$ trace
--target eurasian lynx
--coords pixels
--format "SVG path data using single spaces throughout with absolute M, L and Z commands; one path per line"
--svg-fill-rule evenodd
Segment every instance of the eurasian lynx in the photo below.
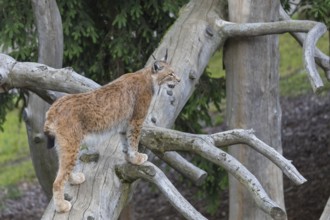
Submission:
M 59 168 L 56 179 L 53 184 L 53 193 L 56 211 L 61 212 L 68 212 L 71 208 L 71 203 L 64 199 L 64 185 L 67 180 L 72 184 L 79 184 L 85 181 L 85 177 L 83 173 L 72 173 L 78 154 L 81 143 L 87 135 L 104 132 L 106 132 L 119 125 L 124 125 L 124 129 L 122 134 L 126 136 L 127 144 L 127 149 L 122 150 L 126 153 L 126 160 L 131 163 L 139 165 L 145 162 L 148 158 L 146 154 L 138 153 L 138 146 L 142 125 L 146 117 L 151 100 L 156 90 L 156 93 L 161 85 L 167 83 L 171 89 L 181 80 L 175 75 L 171 66 L 167 64 L 165 55 L 165 60 L 157 60 L 150 66 L 142 69 L 134 73 L 125 74 L 112 82 L 93 91 L 84 93 L 67 95 L 57 100 L 50 108 L 46 114 L 46 121 L 44 127 L 45 134 L 49 136 L 55 137 L 59 158 Z

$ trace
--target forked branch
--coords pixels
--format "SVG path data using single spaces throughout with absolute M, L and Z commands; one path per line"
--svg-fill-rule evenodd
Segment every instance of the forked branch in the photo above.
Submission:
M 243 165 L 230 155 L 215 146 L 220 146 L 231 145 L 240 143 L 244 143 L 249 145 L 270 159 L 292 180 L 297 184 L 303 184 L 306 180 L 296 169 L 293 165 L 280 154 L 263 142 L 254 136 L 252 131 L 240 130 L 242 129 L 228 131 L 211 135 L 198 135 L 185 133 L 163 128 L 155 127 L 144 127 L 143 129 L 141 143 L 153 151 L 157 151 L 160 153 L 164 153 L 167 151 L 186 151 L 195 153 L 212 162 L 226 169 L 229 173 L 237 178 L 241 183 L 245 185 L 252 195 L 255 201 L 261 209 L 273 217 L 273 218 L 280 219 L 286 216 L 285 211 L 280 208 L 275 202 L 270 199 L 259 182 Z
M 169 201 L 178 211 L 180 213 L 187 219 L 192 220 L 206 220 L 206 218 L 197 211 L 178 191 L 171 182 L 160 169 L 150 162 L 147 162 L 140 166 L 137 166 L 129 164 L 118 165 L 116 168 L 116 172 L 118 176 L 122 179 L 129 181 L 133 181 L 138 178 L 141 178 L 150 182 L 156 185 Z
M 297 185 L 303 184 L 306 180 L 297 170 L 291 163 L 292 162 L 285 158 L 273 148 L 269 146 L 255 136 L 253 130 L 234 129 L 236 130 L 233 130 L 212 134 L 211 137 L 214 141 L 215 146 L 220 147 L 239 144 L 245 144 L 249 146 L 266 157 L 279 167 L 286 175 L 289 178 Z M 240 145 L 243 146 L 245 145 Z
M 330 80 L 330 57 L 326 55 L 321 51 L 317 48 L 315 48 L 314 58 L 317 64 L 323 69 L 326 74 L 327 79 Z M 297 42 L 302 46 L 306 38 L 306 33 L 296 32 L 293 31 L 289 33 L 297 40 Z M 280 19 L 283 20 L 291 20 L 290 16 L 288 15 L 282 7 L 280 7 Z
M 327 30 L 326 26 L 322 23 L 307 20 L 301 21 L 289 20 L 273 22 L 257 23 L 245 23 L 241 24 L 229 22 L 224 21 L 220 19 L 216 19 L 215 23 L 221 36 L 225 39 L 232 37 L 252 37 L 273 34 L 280 34 L 288 32 L 304 32 L 308 33 L 306 38 L 303 42 L 304 59 L 305 67 L 307 71 L 309 78 L 311 84 L 314 92 L 319 92 L 324 86 L 321 78 L 315 66 L 314 53 L 316 47 L 316 43 L 318 40 Z M 328 69 L 327 73 L 330 77 L 330 72 Z

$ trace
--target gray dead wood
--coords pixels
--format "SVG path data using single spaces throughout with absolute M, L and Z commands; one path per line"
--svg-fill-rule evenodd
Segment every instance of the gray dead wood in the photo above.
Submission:
M 222 20 L 223 15 L 220 9 L 220 1 L 216 0 L 210 1 L 201 1 L 193 0 L 182 9 L 179 17 L 164 37 L 160 45 L 153 54 L 157 57 L 162 57 L 168 48 L 169 54 L 169 61 L 183 81 L 170 93 L 166 92 L 169 88 L 164 86 L 152 102 L 145 126 L 171 127 L 180 112 L 192 93 L 211 56 L 229 38 L 234 37 L 265 35 L 267 31 L 272 34 L 296 30 L 308 31 L 309 27 L 302 27 L 301 22 L 263 23 L 262 27 L 257 24 L 249 24 L 245 27 L 240 24 L 230 23 Z M 79 186 L 66 186 L 67 198 L 73 203 L 73 208 L 69 213 L 63 214 L 55 213 L 53 203 L 50 203 L 42 219 L 117 219 L 121 211 L 130 198 L 132 185 L 123 178 L 118 178 L 114 171 L 116 167 L 123 167 L 127 166 L 122 154 L 122 144 L 117 134 L 113 134 L 110 138 L 99 146 L 88 146 L 82 151 L 76 169 L 85 172 L 87 181 Z M 53 69 L 48 66 L 34 63 L 20 63 L 5 55 L 0 55 L 0 88 L 4 91 L 14 87 L 20 87 L 27 88 L 35 92 L 50 102 L 61 95 L 46 90 L 54 90 L 71 93 L 87 91 L 99 85 L 67 68 L 61 69 Z M 214 147 L 213 145 L 221 145 L 216 141 L 218 137 L 214 134 L 214 143 L 210 142 L 207 146 L 220 158 L 207 154 L 197 147 L 202 143 L 198 140 L 191 150 L 205 157 L 210 157 L 210 161 L 225 167 L 230 171 L 234 171 L 227 163 L 229 158 L 242 173 L 234 172 L 234 176 L 243 182 L 251 179 L 250 172 L 242 166 L 230 155 Z M 199 183 L 205 178 L 206 173 L 192 165 L 175 152 L 162 152 L 149 146 L 148 147 L 182 173 L 189 173 L 188 177 Z M 257 188 L 246 181 L 245 185 L 255 194 L 253 198 L 262 210 L 274 217 L 278 215 L 282 219 L 284 211 L 269 198 L 256 179 L 252 178 Z M 289 163 L 274 150 L 263 150 L 248 142 L 244 137 L 240 137 L 239 141 L 252 145 L 275 163 L 283 169 L 281 162 Z M 296 170 L 288 166 L 282 170 L 288 175 L 297 176 L 292 179 L 298 183 L 304 182 L 304 178 L 296 175 Z M 178 211 L 186 217 L 191 214 L 184 214 L 181 208 L 177 206 Z M 36 89 L 36 82 L 44 82 Z M 186 207 L 191 206 L 179 199 Z M 284 24 L 285 28 L 280 28 L 280 24 Z M 42 137 L 40 142 L 44 145 L 44 141 Z M 154 59 L 150 58 L 147 65 Z M 241 33 L 236 29 L 241 27 Z M 262 189 L 259 195 L 257 189 Z M 24 78 L 25 73 L 30 76 Z M 149 181 L 162 181 L 149 179 Z M 198 212 L 193 209 L 192 213 Z M 175 201 L 170 201 L 175 205 Z M 178 195 L 176 199 L 182 195 Z M 171 196 L 167 197 L 171 200 Z
M 28 137 L 29 146 L 34 168 L 39 181 L 39 182 L 49 199 L 52 194 L 51 188 L 57 169 L 57 161 L 56 152 L 47 150 L 43 128 L 45 112 L 49 109 L 49 104 L 44 101 L 37 95 L 31 92 L 27 92 L 26 100 L 27 105 L 24 111 L 24 119 L 26 126 Z M 33 0 L 32 3 L 35 20 L 38 36 L 38 57 L 39 67 L 43 64 L 56 68 L 60 68 L 62 65 L 63 51 L 63 38 L 61 17 L 55 0 Z M 28 73 L 25 77 L 21 75 L 19 81 L 27 81 Z M 19 62 L 12 68 L 20 68 Z M 34 87 L 37 88 L 41 85 L 40 83 Z M 12 82 L 17 80 L 11 79 Z
M 320 220 L 330 220 L 330 196 L 329 198 L 324 209 L 320 218 Z
M 330 80 L 330 57 L 325 54 L 317 48 L 315 48 L 315 50 L 314 57 L 317 64 L 323 69 L 328 80 Z M 303 45 L 306 38 L 306 33 L 296 32 L 292 31 L 294 32 L 290 32 L 290 33 L 297 41 L 300 45 Z M 282 7 L 280 7 L 280 19 L 283 20 L 291 20 L 290 16 L 288 15 Z
M 163 128 L 145 126 L 143 129 L 141 143 L 154 151 L 158 151 L 161 153 L 168 151 L 186 151 L 195 153 L 216 164 L 224 168 L 247 188 L 256 203 L 260 208 L 275 219 L 285 216 L 285 210 L 281 209 L 267 194 L 255 176 L 248 171 L 244 166 L 229 154 L 216 147 L 230 146 L 236 144 L 246 144 L 248 145 L 266 157 L 274 163 L 294 182 L 299 185 L 305 182 L 306 180 L 289 161 L 271 147 L 266 144 L 257 138 L 255 136 L 251 130 L 245 130 L 239 129 L 222 132 L 210 135 L 202 135 L 190 134 Z
M 142 165 L 138 166 L 127 164 L 120 165 L 116 167 L 117 175 L 121 177 L 121 179 L 128 181 L 133 181 L 139 178 L 141 178 L 156 185 L 158 188 L 175 208 L 187 219 L 192 220 L 206 220 L 206 218 L 199 213 L 180 193 L 173 185 L 171 182 L 159 168 L 150 162 L 147 162 Z

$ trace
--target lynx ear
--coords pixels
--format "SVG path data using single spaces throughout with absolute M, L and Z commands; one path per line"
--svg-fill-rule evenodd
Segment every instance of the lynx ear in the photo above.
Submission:
M 163 67 L 160 63 L 161 62 L 155 61 L 152 66 L 152 72 L 154 73 L 156 73 L 164 68 Z
M 168 53 L 168 49 L 166 49 L 166 51 L 165 56 L 160 60 L 167 62 Z

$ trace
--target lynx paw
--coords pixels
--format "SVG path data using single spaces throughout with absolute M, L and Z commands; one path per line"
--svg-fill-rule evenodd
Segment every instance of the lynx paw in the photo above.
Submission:
M 69 212 L 72 206 L 70 202 L 65 200 L 64 200 L 60 202 L 55 202 L 55 208 L 57 212 L 61 213 L 65 212 Z
M 127 160 L 131 163 L 136 165 L 140 165 L 144 163 L 146 160 L 147 162 L 148 156 L 145 154 L 136 152 L 136 153 L 131 154 L 127 156 Z
M 70 183 L 75 185 L 83 183 L 85 180 L 85 175 L 81 172 L 77 172 L 79 173 L 71 173 L 69 180 Z

